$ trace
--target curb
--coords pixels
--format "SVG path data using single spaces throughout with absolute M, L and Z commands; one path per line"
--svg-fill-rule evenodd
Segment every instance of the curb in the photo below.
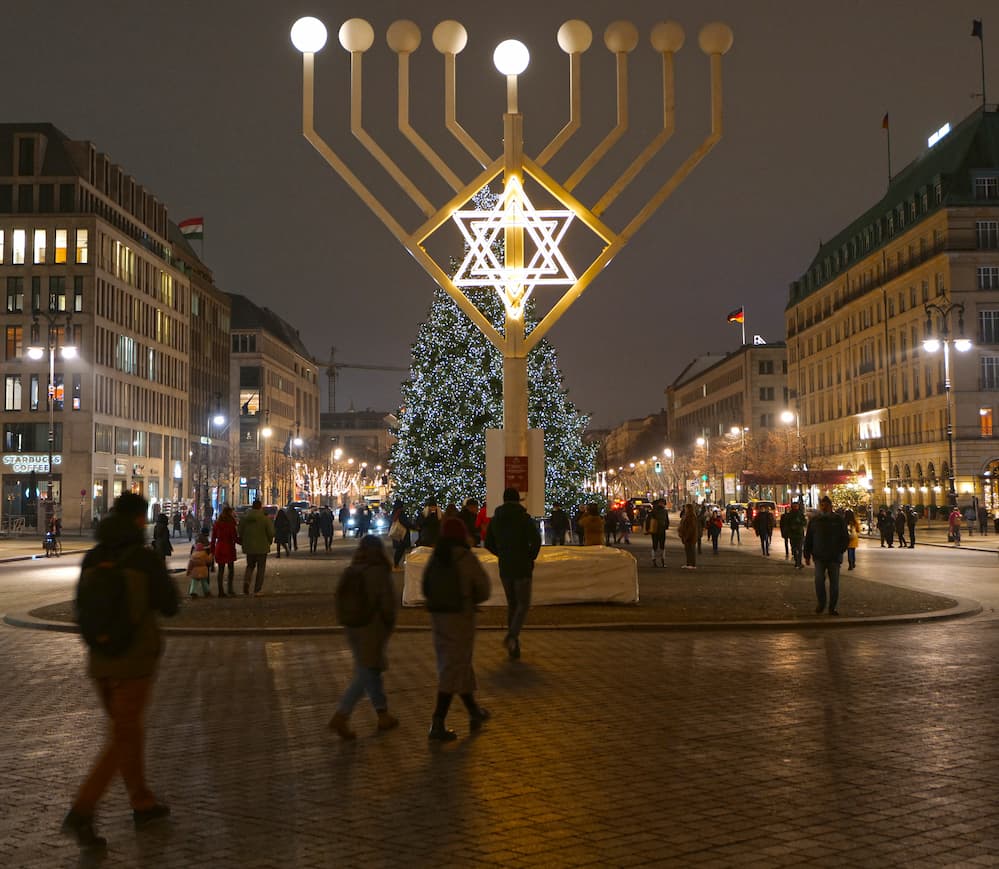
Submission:
M 820 618 L 814 617 L 792 621 L 771 620 L 765 621 L 687 622 L 636 622 L 588 623 L 566 625 L 541 625 L 524 627 L 529 632 L 556 631 L 596 631 L 659 632 L 755 630 L 784 631 L 915 624 L 974 617 L 982 612 L 982 605 L 973 599 L 956 598 L 955 607 L 923 613 L 908 613 L 888 616 Z M 172 627 L 164 624 L 161 629 L 167 636 L 247 636 L 331 635 L 344 633 L 342 626 L 224 627 Z M 66 633 L 79 633 L 73 623 L 41 620 L 26 614 L 4 614 L 3 622 L 11 627 Z M 395 633 L 425 633 L 431 631 L 430 626 L 396 626 Z M 497 632 L 505 630 L 502 626 L 483 626 L 476 629 L 482 632 Z

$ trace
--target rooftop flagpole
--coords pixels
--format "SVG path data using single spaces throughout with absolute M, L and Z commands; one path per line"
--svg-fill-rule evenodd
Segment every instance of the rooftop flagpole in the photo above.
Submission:
M 986 106 L 986 81 L 985 72 L 984 49 L 983 26 L 981 19 L 973 19 L 973 24 L 971 36 L 979 38 L 980 46 L 982 89 L 981 94 L 983 111 Z
M 888 185 L 890 186 L 892 179 L 891 152 L 889 112 L 886 112 L 882 121 L 882 126 L 886 133 L 887 157 L 888 181 Z

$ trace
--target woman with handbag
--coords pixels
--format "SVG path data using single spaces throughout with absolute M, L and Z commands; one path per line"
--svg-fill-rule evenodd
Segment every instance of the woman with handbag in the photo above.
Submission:
M 406 550 L 410 548 L 410 530 L 412 526 L 405 512 L 405 506 L 400 498 L 394 502 L 390 525 L 388 533 L 393 545 L 393 570 L 401 570 L 400 564 L 405 554 Z

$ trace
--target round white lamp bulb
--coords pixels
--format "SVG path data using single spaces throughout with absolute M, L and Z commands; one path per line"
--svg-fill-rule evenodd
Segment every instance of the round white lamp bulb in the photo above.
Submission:
M 325 46 L 327 39 L 327 31 L 325 25 L 315 17 L 307 16 L 297 20 L 291 28 L 290 37 L 295 48 L 302 53 L 316 53 Z
M 522 74 L 527 67 L 530 59 L 529 50 L 522 42 L 512 39 L 502 41 L 495 49 L 493 58 L 495 66 L 500 73 L 508 76 Z

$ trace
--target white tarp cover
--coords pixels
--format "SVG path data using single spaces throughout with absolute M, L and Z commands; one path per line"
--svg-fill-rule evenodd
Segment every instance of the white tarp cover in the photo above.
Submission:
M 548 605 L 593 602 L 634 603 L 639 599 L 637 562 L 631 554 L 622 550 L 603 546 L 543 546 L 536 562 L 533 574 L 532 605 Z M 432 551 L 426 547 L 418 547 L 409 551 L 406 559 L 402 602 L 405 607 L 423 605 L 422 586 L 423 571 Z M 484 606 L 506 606 L 506 601 L 499 575 L 497 558 L 484 548 L 477 547 L 472 550 L 479 559 L 491 581 L 491 595 Z

